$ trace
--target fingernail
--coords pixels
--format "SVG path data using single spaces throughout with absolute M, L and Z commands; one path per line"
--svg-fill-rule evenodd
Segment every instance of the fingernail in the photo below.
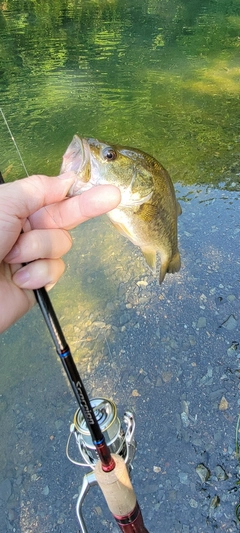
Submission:
M 20 252 L 20 249 L 18 245 L 14 245 L 10 252 L 7 255 L 5 259 L 8 261 L 12 260 L 19 256 Z
M 14 274 L 13 279 L 14 283 L 21 287 L 30 279 L 30 274 L 28 270 L 25 267 L 21 269 Z

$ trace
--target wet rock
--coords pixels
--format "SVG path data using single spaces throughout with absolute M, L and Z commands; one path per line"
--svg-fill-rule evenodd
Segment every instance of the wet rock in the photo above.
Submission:
M 201 387 L 203 385 L 210 385 L 212 381 L 213 371 L 212 367 L 209 367 L 206 374 L 201 378 L 200 383 Z
M 49 488 L 47 484 L 43 489 L 42 492 L 42 493 L 44 496 L 48 496 L 49 492 Z
M 130 314 L 127 312 L 125 312 L 120 316 L 119 321 L 119 325 L 122 326 L 126 324 L 130 321 Z
M 236 298 L 236 296 L 232 294 L 230 295 L 228 295 L 227 299 L 229 302 L 233 302 Z
M 201 463 L 195 468 L 196 472 L 200 478 L 202 483 L 205 483 L 210 477 L 211 473 L 209 469 L 202 463 Z
M 161 387 L 163 384 L 163 382 L 160 376 L 158 376 L 156 382 L 155 386 L 157 387 Z
M 228 476 L 224 469 L 219 465 L 217 465 L 215 469 L 216 476 L 219 481 L 224 481 L 228 479 Z
M 210 511 L 216 509 L 219 505 L 220 503 L 220 499 L 218 495 L 215 495 L 212 499 L 210 503 Z
M 209 399 L 213 402 L 215 402 L 217 400 L 219 401 L 222 394 L 223 394 L 224 390 L 225 389 L 219 389 L 215 390 L 209 393 Z
M 228 402 L 224 396 L 222 396 L 222 397 L 219 404 L 219 410 L 223 411 L 228 409 L 229 405 Z
M 16 509 L 10 509 L 8 512 L 8 520 L 11 522 L 15 521 L 18 517 L 18 515 L 16 511 L 14 510 Z
M 177 500 L 177 491 L 173 489 L 171 489 L 170 491 L 169 489 L 168 496 L 168 500 L 172 502 L 176 502 Z
M 228 330 L 232 330 L 236 328 L 237 324 L 237 321 L 234 315 L 232 314 L 221 324 L 221 328 L 222 327 Z
M 189 501 L 189 503 L 192 508 L 196 508 L 198 507 L 198 503 L 195 499 L 191 498 Z
M 197 324 L 197 328 L 199 329 L 207 327 L 206 326 L 206 318 L 204 317 L 199 317 Z
M 107 311 L 114 311 L 115 305 L 114 307 L 114 303 L 110 301 L 110 302 L 107 303 L 106 308 Z
M 239 343 L 237 341 L 233 341 L 230 347 L 228 348 L 227 353 L 230 356 L 235 355 L 236 352 L 239 346 Z
M 193 335 L 189 335 L 189 342 L 191 346 L 195 346 L 196 344 L 196 340 L 194 336 Z
M 181 414 L 181 420 L 184 427 L 188 427 L 190 423 L 187 413 L 183 412 Z
M 11 482 L 9 479 L 5 479 L 0 485 L 0 500 L 1 500 L 6 503 L 10 497 L 12 493 L 12 489 Z
M 121 298 L 122 300 L 123 296 L 125 296 L 126 292 L 126 284 L 122 283 L 120 283 L 119 285 L 118 292 L 118 296 L 120 300 Z
M 161 375 L 163 382 L 166 383 L 170 381 L 172 379 L 173 375 L 170 371 L 165 371 L 167 372 L 163 372 Z
M 137 283 L 138 286 L 141 286 L 146 287 L 148 284 L 148 282 L 144 280 L 139 280 Z
M 132 391 L 132 395 L 133 397 L 137 397 L 141 396 L 139 392 L 138 393 L 137 389 L 135 389 Z
M 189 485 L 188 474 L 184 472 L 179 472 L 178 476 L 179 475 L 180 482 L 185 485 Z
M 59 430 L 64 426 L 64 422 L 61 420 L 59 419 L 55 421 L 55 426 L 57 430 Z

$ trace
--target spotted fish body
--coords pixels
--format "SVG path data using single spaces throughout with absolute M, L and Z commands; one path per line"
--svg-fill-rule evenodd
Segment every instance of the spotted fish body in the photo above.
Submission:
M 61 173 L 73 169 L 77 175 L 77 179 L 70 191 L 70 195 L 80 194 L 94 186 L 104 184 L 112 184 L 120 188 L 121 194 L 121 202 L 118 207 L 108 213 L 109 218 L 119 232 L 126 237 L 135 245 L 140 247 L 148 265 L 155 271 L 156 267 L 156 256 L 159 252 L 161 263 L 159 282 L 163 281 L 166 273 L 175 273 L 180 269 L 181 265 L 180 255 L 178 250 L 177 227 L 177 217 L 181 212 L 181 208 L 176 199 L 174 188 L 169 174 L 159 162 L 151 156 L 139 150 L 122 146 L 107 144 L 90 138 L 84 139 L 75 135 L 64 155 L 61 169 Z

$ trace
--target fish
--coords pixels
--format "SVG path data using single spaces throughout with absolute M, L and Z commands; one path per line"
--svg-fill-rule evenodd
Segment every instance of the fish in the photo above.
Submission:
M 112 184 L 118 187 L 121 193 L 121 202 L 116 208 L 107 213 L 108 217 L 117 230 L 134 244 L 140 248 L 147 263 L 153 272 L 156 272 L 157 257 L 159 253 L 161 263 L 159 277 L 159 283 L 163 283 L 166 273 L 174 273 L 180 271 L 181 261 L 178 246 L 177 217 L 181 214 L 181 207 L 176 198 L 173 184 L 167 170 L 153 157 L 138 149 L 105 143 L 92 138 L 81 138 L 75 134 L 64 155 L 60 173 L 72 170 L 78 175 L 69 193 L 70 197 L 82 193 L 97 185 Z

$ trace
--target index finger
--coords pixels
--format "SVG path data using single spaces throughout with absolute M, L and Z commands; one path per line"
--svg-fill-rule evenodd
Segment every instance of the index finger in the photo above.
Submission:
M 70 229 L 92 218 L 108 212 L 117 207 L 121 200 L 121 194 L 119 189 L 112 185 L 99 185 L 81 194 L 65 200 L 59 203 L 46 206 L 33 214 L 29 218 L 32 228 L 37 229 L 57 228 Z

